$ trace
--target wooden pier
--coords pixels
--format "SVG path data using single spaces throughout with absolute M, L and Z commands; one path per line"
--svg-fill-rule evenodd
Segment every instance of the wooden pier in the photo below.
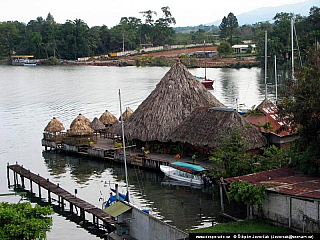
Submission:
M 33 187 L 34 183 L 38 185 L 38 196 L 41 200 L 41 193 L 43 188 L 47 191 L 48 203 L 52 204 L 53 199 L 51 194 L 55 194 L 58 198 L 57 202 L 60 207 L 64 212 L 65 202 L 69 202 L 69 212 L 76 214 L 80 213 L 80 217 L 82 218 L 83 222 L 86 222 L 85 215 L 86 212 L 92 214 L 93 218 L 92 223 L 97 228 L 103 228 L 109 233 L 116 229 L 116 221 L 113 220 L 110 215 L 106 213 L 101 209 L 77 197 L 59 186 L 53 183 L 39 175 L 33 173 L 21 166 L 17 164 L 13 165 L 8 164 L 7 169 L 7 175 L 8 185 L 10 188 L 10 170 L 14 171 L 13 172 L 13 186 L 17 187 L 20 185 L 23 188 L 25 188 L 25 180 L 28 179 L 29 180 L 30 192 L 34 193 L 35 189 Z M 102 224 L 98 223 L 101 219 Z M 19 176 L 21 180 L 19 185 Z M 76 213 L 73 213 L 75 209 Z

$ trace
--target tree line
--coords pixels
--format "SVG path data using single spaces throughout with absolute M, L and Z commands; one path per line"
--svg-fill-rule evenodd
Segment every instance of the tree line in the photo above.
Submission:
M 201 25 L 196 28 L 176 28 L 171 27 L 177 22 L 172 15 L 169 7 L 161 7 L 161 17 L 157 18 L 157 12 L 151 10 L 141 11 L 142 19 L 133 17 L 122 17 L 118 25 L 108 29 L 107 25 L 89 27 L 82 19 L 68 20 L 62 24 L 56 23 L 53 16 L 49 13 L 46 18 L 39 17 L 26 24 L 16 21 L 0 22 L 0 56 L 10 56 L 14 54 L 33 54 L 37 58 L 46 58 L 53 56 L 63 59 L 76 59 L 80 57 L 99 55 L 126 50 L 136 50 L 145 44 L 155 46 L 175 44 L 206 43 L 222 43 L 221 51 L 227 53 L 232 51 L 231 46 L 235 44 L 241 44 L 245 40 L 250 40 L 257 45 L 258 54 L 263 55 L 265 30 L 268 32 L 268 55 L 278 55 L 279 64 L 285 63 L 290 56 L 290 26 L 291 18 L 295 18 L 295 30 L 299 44 L 294 46 L 303 53 L 310 46 L 320 39 L 320 12 L 318 7 L 312 7 L 308 16 L 304 17 L 290 13 L 277 13 L 272 22 L 259 22 L 255 24 L 239 26 L 236 16 L 232 12 L 224 17 L 219 27 Z
M 172 15 L 169 7 L 161 7 L 162 16 L 155 20 L 156 12 L 150 10 L 140 12 L 144 19 L 144 23 L 141 19 L 133 17 L 125 17 L 121 18 L 120 23 L 109 29 L 106 25 L 90 27 L 81 19 L 77 19 L 73 21 L 69 20 L 62 24 L 56 23 L 53 16 L 49 13 L 46 18 L 39 17 L 35 20 L 32 20 L 27 24 L 16 21 L 0 22 L 0 56 L 10 56 L 14 54 L 32 54 L 37 58 L 42 59 L 52 56 L 63 59 L 75 59 L 82 57 L 103 54 L 110 52 L 123 50 L 123 45 L 129 50 L 137 49 L 143 44 L 161 45 L 170 44 L 174 33 L 170 25 L 176 23 L 175 19 Z

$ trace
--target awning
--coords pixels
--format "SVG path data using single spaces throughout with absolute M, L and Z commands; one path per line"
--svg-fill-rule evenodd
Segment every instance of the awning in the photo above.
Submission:
M 115 203 L 109 207 L 103 210 L 105 212 L 113 217 L 116 217 L 131 209 L 132 207 L 129 206 L 120 201 L 119 201 Z

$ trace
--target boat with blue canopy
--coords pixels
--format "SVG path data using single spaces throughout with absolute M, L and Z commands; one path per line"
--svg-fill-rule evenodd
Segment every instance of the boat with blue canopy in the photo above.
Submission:
M 203 174 L 206 169 L 198 165 L 182 162 L 173 162 L 168 166 L 160 165 L 160 170 L 164 173 L 166 177 L 179 181 L 185 182 L 198 185 L 203 185 L 204 183 L 203 176 L 205 175 Z

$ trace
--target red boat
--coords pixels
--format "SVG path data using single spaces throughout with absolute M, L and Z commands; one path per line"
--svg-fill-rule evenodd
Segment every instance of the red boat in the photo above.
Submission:
M 196 78 L 200 80 L 203 85 L 208 88 L 213 88 L 213 86 L 214 80 L 211 80 L 203 77 L 199 77 L 195 76 Z

